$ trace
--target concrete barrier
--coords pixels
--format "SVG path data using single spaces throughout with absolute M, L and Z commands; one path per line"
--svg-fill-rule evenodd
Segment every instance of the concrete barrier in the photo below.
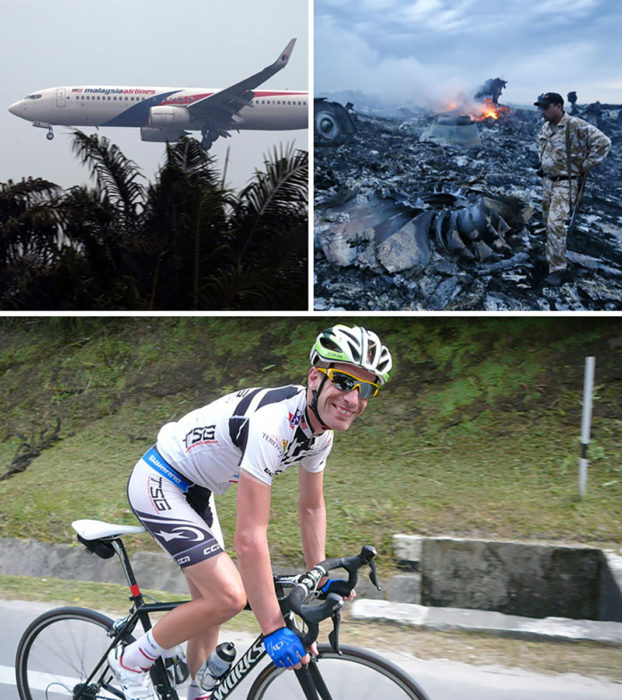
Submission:
M 560 547 L 545 544 L 523 551 L 515 545 L 531 546 L 524 543 L 493 543 L 452 538 L 426 538 L 401 534 L 394 537 L 395 560 L 404 572 L 384 582 L 383 592 L 377 592 L 365 575 L 361 576 L 357 588 L 359 597 L 352 607 L 353 616 L 360 619 L 389 621 L 435 629 L 467 629 L 501 635 L 572 640 L 587 639 L 610 643 L 622 643 L 622 558 L 616 552 L 577 547 L 581 550 L 598 551 L 601 557 L 597 597 L 600 618 L 596 620 L 576 619 L 548 613 L 539 618 L 517 614 L 511 615 L 492 610 L 461 607 L 452 601 L 443 606 L 421 605 L 423 576 L 434 570 L 440 577 L 447 570 L 452 575 L 433 584 L 445 592 L 466 587 L 477 594 L 477 603 L 488 589 L 494 600 L 500 600 L 503 580 L 515 581 L 525 560 L 529 563 L 531 573 L 537 567 L 535 559 L 542 558 L 540 566 L 558 559 L 552 553 Z M 116 557 L 105 560 L 90 554 L 80 544 L 50 545 L 30 540 L 0 538 L 0 574 L 39 577 L 53 576 L 61 579 L 125 583 L 121 568 Z M 139 584 L 144 589 L 160 590 L 183 596 L 187 595 L 185 579 L 177 567 L 163 552 L 136 552 L 131 558 Z M 490 576 L 485 572 L 502 562 L 510 570 Z M 477 578 L 469 583 L 464 579 L 468 574 Z M 506 551 L 498 547 L 504 544 L 512 545 Z M 533 590 L 535 581 L 525 581 Z M 463 546 L 462 550 L 456 558 L 453 554 Z
M 395 557 L 399 567 L 410 573 L 404 575 L 411 578 L 410 590 L 415 591 L 414 580 L 420 576 L 419 592 L 406 602 L 432 607 L 448 607 L 495 611 L 506 614 L 538 618 L 557 617 L 591 620 L 622 621 L 622 558 L 614 553 L 587 546 L 439 537 L 408 536 L 399 534 L 394 537 Z
M 0 573 L 7 575 L 27 576 L 40 578 L 50 576 L 62 579 L 125 584 L 125 578 L 117 556 L 104 560 L 89 552 L 80 544 L 69 544 L 51 545 L 32 540 L 8 538 L 0 538 Z M 180 594 L 188 594 L 184 576 L 180 574 L 178 566 L 164 553 L 138 552 L 131 556 L 132 567 L 141 588 L 159 590 Z

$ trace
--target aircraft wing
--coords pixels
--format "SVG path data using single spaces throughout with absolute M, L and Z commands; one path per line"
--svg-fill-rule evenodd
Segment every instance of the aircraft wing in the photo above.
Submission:
M 188 106 L 192 121 L 203 120 L 213 131 L 217 131 L 219 135 L 226 136 L 226 130 L 235 129 L 235 122 L 233 118 L 242 108 L 248 105 L 254 96 L 253 90 L 286 66 L 293 49 L 296 40 L 294 37 L 279 55 L 275 62 L 257 73 L 231 86 L 204 98 Z

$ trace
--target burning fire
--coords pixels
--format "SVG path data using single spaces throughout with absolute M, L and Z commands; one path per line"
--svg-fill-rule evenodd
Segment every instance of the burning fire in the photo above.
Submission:
M 488 118 L 497 119 L 499 118 L 499 114 L 497 110 L 496 106 L 491 104 L 492 105 L 484 105 L 484 113 L 480 116 L 478 120 L 482 120 Z
M 458 113 L 464 116 L 468 116 L 474 121 L 483 121 L 487 119 L 496 120 L 510 111 L 509 107 L 495 103 L 490 98 L 486 98 L 484 102 L 475 102 L 471 100 L 461 100 L 448 102 L 444 106 L 443 112 Z
M 496 120 L 503 114 L 509 111 L 508 107 L 494 103 L 489 97 L 484 102 L 476 106 L 475 114 L 469 115 L 476 121 L 482 121 L 488 118 Z

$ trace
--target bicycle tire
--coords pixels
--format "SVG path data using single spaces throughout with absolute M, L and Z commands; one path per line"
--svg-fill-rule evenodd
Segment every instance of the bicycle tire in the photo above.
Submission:
M 393 663 L 372 652 L 352 646 L 341 645 L 341 655 L 335 653 L 329 645 L 318 645 L 317 666 L 330 694 L 326 698 L 320 694 L 321 700 L 368 700 L 372 698 L 379 700 L 429 700 L 428 695 L 410 676 Z M 294 674 L 271 664 L 264 668 L 253 684 L 247 696 L 247 700 L 278 700 L 283 697 L 292 700 L 304 700 L 304 694 Z
M 53 609 L 37 617 L 27 628 L 21 638 L 17 648 L 15 666 L 17 687 L 20 700 L 57 700 L 69 698 L 91 700 L 116 699 L 123 698 L 123 694 L 115 683 L 107 664 L 97 672 L 95 682 L 86 689 L 79 689 L 79 685 L 89 676 L 104 655 L 114 636 L 112 619 L 98 612 L 83 608 L 69 606 Z M 126 643 L 134 639 L 128 634 L 122 641 Z

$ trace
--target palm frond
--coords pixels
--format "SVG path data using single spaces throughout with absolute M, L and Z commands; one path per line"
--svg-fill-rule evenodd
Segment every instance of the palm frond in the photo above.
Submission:
M 272 278 L 268 270 L 252 270 L 246 267 L 240 261 L 230 265 L 224 266 L 208 275 L 200 296 L 201 308 L 206 309 L 239 310 L 259 310 L 270 307 L 271 299 L 275 292 Z
M 256 172 L 254 181 L 243 190 L 240 194 L 234 217 L 239 228 L 244 230 L 244 242 L 241 247 L 241 256 L 245 254 L 256 232 L 262 228 L 278 230 L 281 224 L 291 218 L 306 218 L 308 214 L 308 153 L 304 151 L 294 151 L 292 143 L 285 149 L 274 147 L 272 160 L 265 160 L 265 172 Z
M 166 162 L 162 169 L 171 169 L 180 174 L 192 185 L 209 182 L 215 184 L 217 180 L 217 173 L 214 165 L 215 157 L 205 152 L 196 139 L 185 137 L 174 144 L 167 144 L 166 151 Z
M 143 177 L 136 163 L 126 157 L 118 147 L 105 137 L 94 134 L 89 136 L 75 129 L 72 148 L 79 161 L 90 168 L 91 174 L 102 193 L 114 204 L 122 204 L 124 216 L 129 220 L 135 215 L 138 206 L 143 203 L 145 195 L 145 187 L 138 181 Z

